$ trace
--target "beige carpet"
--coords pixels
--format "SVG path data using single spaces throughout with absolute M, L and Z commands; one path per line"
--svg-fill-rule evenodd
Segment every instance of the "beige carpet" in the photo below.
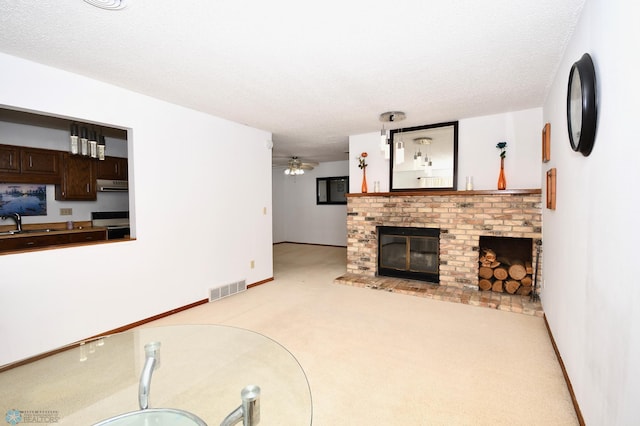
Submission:
M 314 426 L 359 425 L 569 425 L 578 424 L 563 376 L 541 318 L 491 309 L 334 284 L 333 279 L 345 273 L 346 249 L 342 248 L 289 244 L 274 245 L 274 280 L 239 294 L 188 310 L 151 323 L 146 326 L 177 324 L 223 324 L 249 329 L 263 334 L 279 342 L 296 357 L 308 377 L 313 400 L 313 422 Z

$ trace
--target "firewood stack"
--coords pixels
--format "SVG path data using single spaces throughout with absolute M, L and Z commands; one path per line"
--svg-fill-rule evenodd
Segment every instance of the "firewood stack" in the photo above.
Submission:
M 492 249 L 486 248 L 480 250 L 479 267 L 479 288 L 484 291 L 505 292 L 510 294 L 527 295 L 531 294 L 533 279 L 532 280 L 533 268 L 531 262 L 503 257 L 498 258 L 496 254 Z

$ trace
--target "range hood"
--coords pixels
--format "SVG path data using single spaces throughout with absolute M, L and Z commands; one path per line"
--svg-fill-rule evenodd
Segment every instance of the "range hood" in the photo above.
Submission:
M 115 180 L 97 179 L 97 192 L 128 192 L 128 180 Z

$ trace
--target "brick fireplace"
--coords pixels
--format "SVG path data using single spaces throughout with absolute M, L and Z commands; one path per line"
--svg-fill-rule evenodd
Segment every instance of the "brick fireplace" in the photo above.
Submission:
M 526 190 L 484 191 L 445 191 L 348 194 L 347 219 L 347 274 L 363 278 L 376 277 L 378 256 L 377 227 L 402 227 L 435 228 L 440 229 L 439 264 L 439 285 L 464 289 L 478 289 L 480 236 L 526 238 L 535 241 L 542 238 L 541 189 Z M 535 248 L 532 246 L 532 258 L 535 258 Z M 542 274 L 541 261 L 538 274 Z

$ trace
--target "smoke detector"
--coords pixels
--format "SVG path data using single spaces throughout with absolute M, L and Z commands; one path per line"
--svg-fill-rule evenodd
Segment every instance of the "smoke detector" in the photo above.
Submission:
M 87 3 L 91 5 L 102 9 L 109 10 L 120 10 L 126 8 L 126 0 L 83 0 Z

